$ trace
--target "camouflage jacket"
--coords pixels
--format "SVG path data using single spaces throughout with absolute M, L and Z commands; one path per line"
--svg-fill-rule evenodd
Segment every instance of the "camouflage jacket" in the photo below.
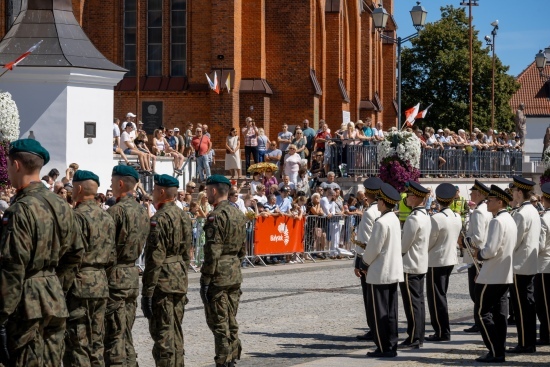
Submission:
M 155 213 L 150 222 L 150 231 L 145 249 L 145 269 L 143 275 L 143 295 L 151 298 L 156 288 L 165 293 L 187 294 L 188 284 L 188 271 L 190 260 L 189 252 L 192 241 L 192 232 L 191 221 L 188 215 L 184 212 L 173 202 L 167 202 Z
M 105 267 L 111 266 L 116 258 L 115 249 L 115 226 L 112 217 L 99 207 L 93 199 L 78 204 L 75 210 L 76 221 L 82 235 L 85 251 L 82 261 L 71 289 L 71 294 L 80 298 L 106 298 L 109 294 L 108 284 L 105 271 Z
M 107 275 L 109 283 L 109 287 L 115 289 L 139 289 L 139 272 L 137 268 L 134 264 L 140 255 L 146 240 L 149 233 L 149 216 L 146 209 L 138 203 L 132 195 L 125 195 L 114 205 L 110 207 L 107 211 L 113 219 L 115 224 L 115 235 L 116 257 L 115 265 L 107 269 Z
M 227 201 L 223 201 L 217 205 L 207 218 L 204 227 L 205 237 L 204 258 L 204 262 L 201 268 L 201 284 L 211 284 L 222 287 L 238 284 L 242 283 L 241 264 L 242 260 L 246 254 L 245 242 L 246 238 L 246 217 L 242 212 Z
M 80 264 L 84 249 L 72 209 L 63 199 L 46 189 L 41 182 L 33 182 L 17 193 L 12 204 L 6 211 L 2 220 L 0 242 L 0 284 L 2 295 L 0 299 L 0 323 L 4 323 L 10 315 L 23 319 L 35 319 L 49 316 L 68 317 L 64 294 L 73 283 L 75 267 Z

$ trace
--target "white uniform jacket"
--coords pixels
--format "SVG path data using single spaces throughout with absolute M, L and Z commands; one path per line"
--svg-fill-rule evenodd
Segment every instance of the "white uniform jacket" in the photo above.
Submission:
M 457 244 L 459 235 L 462 228 L 462 221 L 460 216 L 447 207 L 445 209 L 435 214 L 431 217 L 431 231 L 429 243 L 428 258 L 428 267 L 439 267 L 455 265 L 458 263 L 457 250 Z
M 485 244 L 480 251 L 480 256 L 485 260 L 475 283 L 486 284 L 513 284 L 512 260 L 513 252 L 517 236 L 517 230 L 514 220 L 510 214 L 503 209 L 497 216 L 490 221 L 487 239 Z
M 487 210 L 487 206 L 485 202 L 483 202 L 477 206 L 470 216 L 469 226 L 466 235 L 471 241 L 474 246 L 481 249 L 486 242 L 489 224 L 493 217 L 492 213 Z M 467 250 L 464 250 L 463 262 L 468 264 L 472 264 L 473 262 L 472 258 Z
M 392 212 L 387 212 L 377 219 L 373 227 L 372 234 L 363 255 L 362 261 L 369 266 L 366 279 L 366 282 L 370 284 L 392 284 L 404 281 L 403 270 L 403 265 L 401 251 L 400 222 L 397 216 Z
M 403 227 L 401 243 L 401 252 L 403 255 L 403 269 L 404 273 L 413 274 L 423 274 L 427 273 L 428 267 L 428 252 L 429 240 L 431 232 L 431 219 L 424 207 L 415 207 L 407 218 Z
M 513 217 L 515 221 L 517 229 L 517 239 L 514 250 L 513 259 L 514 274 L 523 275 L 533 275 L 537 273 L 539 241 L 541 230 L 541 221 L 540 216 L 536 208 L 529 202 L 523 202 Z
M 548 208 L 541 217 L 541 230 L 539 242 L 538 261 L 538 273 L 550 273 L 550 235 L 549 231 L 550 227 L 550 212 Z
M 376 219 L 380 217 L 380 212 L 376 203 L 377 202 L 373 202 L 364 212 L 361 220 L 357 228 L 356 236 L 356 240 L 365 244 L 369 241 L 372 231 Z M 362 255 L 365 250 L 361 247 L 356 245 L 356 254 Z

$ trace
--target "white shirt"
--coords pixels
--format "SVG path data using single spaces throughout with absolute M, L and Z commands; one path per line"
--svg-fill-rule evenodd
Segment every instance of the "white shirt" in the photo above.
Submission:
M 392 284 L 404 281 L 402 256 L 401 251 L 400 222 L 397 216 L 392 212 L 388 212 L 379 217 L 374 224 L 371 236 L 362 257 L 362 261 L 369 266 L 366 278 L 366 282 L 370 284 Z
M 401 241 L 401 252 L 403 255 L 403 272 L 411 274 L 423 274 L 427 273 L 428 267 L 428 249 L 431 230 L 431 219 L 424 207 L 417 207 L 412 210 L 404 223 Z
M 335 207 L 335 202 L 333 201 L 328 201 L 330 200 L 326 197 L 322 197 L 320 203 L 322 209 L 325 215 L 327 215 L 332 214 L 332 215 L 336 214 Z
M 513 284 L 512 263 L 512 255 L 514 247 L 516 241 L 517 231 L 513 218 L 503 209 L 497 216 L 490 221 L 488 231 L 487 241 L 480 251 L 480 255 L 485 260 L 475 283 L 484 284 Z
M 432 226 L 429 243 L 428 258 L 428 267 L 439 267 L 455 265 L 458 263 L 457 250 L 457 243 L 462 225 L 462 221 L 460 216 L 447 207 L 440 212 L 435 214 L 431 218 L 431 222 Z
M 541 221 L 537 210 L 529 201 L 525 201 L 516 212 L 513 217 L 515 221 L 517 229 L 517 239 L 513 255 L 514 274 L 523 275 L 533 275 L 537 273 L 538 252 L 541 229 Z
M 264 195 L 260 196 L 258 195 L 254 195 L 253 197 L 258 203 L 262 203 L 263 204 L 267 203 L 267 197 Z
M 132 143 L 132 139 L 130 134 L 128 132 L 124 131 L 121 135 L 120 143 L 120 147 L 123 151 L 129 148 L 126 143 L 128 140 L 131 144 Z

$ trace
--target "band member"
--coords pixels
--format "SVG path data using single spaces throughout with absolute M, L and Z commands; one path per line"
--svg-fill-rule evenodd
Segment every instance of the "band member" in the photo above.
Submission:
M 485 356 L 479 357 L 475 361 L 489 363 L 505 363 L 505 347 L 507 327 L 507 312 L 508 300 L 506 294 L 513 280 L 512 267 L 512 255 L 517 235 L 517 229 L 513 219 L 506 209 L 508 202 L 513 198 L 499 187 L 492 185 L 490 190 L 487 207 L 494 216 L 489 225 L 487 240 L 483 248 L 475 250 L 475 257 L 484 263 L 477 278 L 475 288 L 475 300 L 474 315 L 476 322 L 480 329 L 483 340 L 489 351 Z
M 476 249 L 481 249 L 487 239 L 488 225 L 493 216 L 487 209 L 486 200 L 490 190 L 487 186 L 475 179 L 474 185 L 471 189 L 471 200 L 477 204 L 470 216 L 469 225 L 466 234 L 466 238 L 473 250 Z M 468 273 L 468 282 L 470 298 L 475 302 L 475 278 L 477 275 L 477 270 L 473 263 L 472 257 L 464 243 L 463 237 L 461 235 L 458 242 L 464 250 L 463 263 L 469 264 Z M 463 330 L 465 332 L 479 332 L 479 326 L 475 324 L 469 328 Z
M 521 203 L 519 208 L 513 217 L 517 228 L 517 239 L 513 254 L 513 268 L 514 279 L 511 296 L 514 307 L 518 340 L 518 345 L 507 350 L 511 353 L 532 353 L 536 351 L 536 309 L 534 295 L 534 279 L 537 272 L 537 261 L 540 235 L 541 231 L 541 221 L 537 209 L 529 202 L 535 183 L 522 177 L 514 176 L 512 192 L 514 200 Z
M 364 212 L 361 220 L 358 226 L 356 234 L 356 257 L 354 271 L 356 276 L 360 278 L 365 309 L 366 314 L 367 312 L 368 288 L 366 281 L 366 275 L 360 271 L 361 267 L 362 257 L 366 245 L 370 238 L 375 221 L 380 215 L 376 200 L 380 187 L 383 181 L 377 177 L 369 177 L 363 184 L 365 191 L 365 203 L 367 208 Z M 357 336 L 357 340 L 373 340 L 372 332 L 370 330 L 366 334 Z
M 428 248 L 431 229 L 431 221 L 425 206 L 426 199 L 430 193 L 428 189 L 413 181 L 409 181 L 406 202 L 412 209 L 403 226 L 401 245 L 401 251 L 403 258 L 404 281 L 399 283 L 407 322 L 407 331 L 408 337 L 398 346 L 402 348 L 418 348 L 423 345 L 425 330 L 424 278 L 428 268 Z
M 426 340 L 435 342 L 442 341 L 450 341 L 451 337 L 446 294 L 448 289 L 449 278 L 454 266 L 458 261 L 456 248 L 458 239 L 462 226 L 462 221 L 460 215 L 452 211 L 449 207 L 453 200 L 456 194 L 456 190 L 455 186 L 448 183 L 442 183 L 436 189 L 436 198 L 441 208 L 440 212 L 434 214 L 431 218 L 431 233 L 429 242 L 428 259 L 427 288 L 427 297 L 431 323 L 435 333 L 425 338 Z
M 401 248 L 400 237 L 400 223 L 398 217 L 391 211 L 401 198 L 400 194 L 391 185 L 383 183 L 380 188 L 378 203 L 378 207 L 382 215 L 377 219 L 373 227 L 372 234 L 365 249 L 362 260 L 362 269 L 366 274 L 366 281 L 369 287 L 369 295 L 367 307 L 367 314 L 377 348 L 374 352 L 367 352 L 368 357 L 383 357 L 387 358 L 397 356 L 398 329 L 397 325 L 398 315 L 398 296 L 397 287 L 399 282 L 403 281 Z
M 541 224 L 542 226 L 539 247 L 538 260 L 538 273 L 535 277 L 535 296 L 537 315 L 540 321 L 539 334 L 539 338 L 536 342 L 537 345 L 550 345 L 550 339 L 549 335 L 550 325 L 550 313 L 549 309 L 550 301 L 550 235 L 549 231 L 550 225 L 550 183 L 546 183 L 541 186 L 542 196 L 542 202 L 545 210 L 541 217 Z

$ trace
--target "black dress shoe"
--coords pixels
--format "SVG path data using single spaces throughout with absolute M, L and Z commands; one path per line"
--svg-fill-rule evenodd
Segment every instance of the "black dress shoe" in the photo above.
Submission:
M 392 358 L 397 356 L 397 352 L 393 351 L 382 352 L 378 349 L 377 349 L 373 352 L 368 352 L 367 355 L 368 357 L 379 358 Z
M 536 345 L 550 345 L 550 341 L 546 340 L 539 339 L 536 341 Z
M 480 331 L 479 327 L 475 324 L 469 328 L 464 329 L 463 331 L 467 333 L 476 333 L 480 332 Z
M 362 341 L 373 341 L 373 336 L 371 331 L 370 331 L 363 335 L 360 335 L 356 336 L 356 339 Z
M 435 342 L 440 342 L 451 341 L 451 337 L 450 335 L 445 337 L 440 337 L 434 334 L 425 338 L 426 341 Z
M 490 352 L 485 355 L 486 356 L 479 357 L 475 359 L 476 362 L 487 363 L 504 363 L 505 361 L 505 356 L 495 357 L 493 356 L 491 352 Z
M 398 349 L 419 349 L 422 345 L 418 340 L 416 341 L 411 343 L 407 340 L 406 340 L 399 344 L 398 345 Z
M 534 353 L 536 352 L 536 348 L 533 346 L 519 346 L 518 344 L 518 346 L 511 348 L 510 348 L 505 352 L 509 353 L 520 354 Z

